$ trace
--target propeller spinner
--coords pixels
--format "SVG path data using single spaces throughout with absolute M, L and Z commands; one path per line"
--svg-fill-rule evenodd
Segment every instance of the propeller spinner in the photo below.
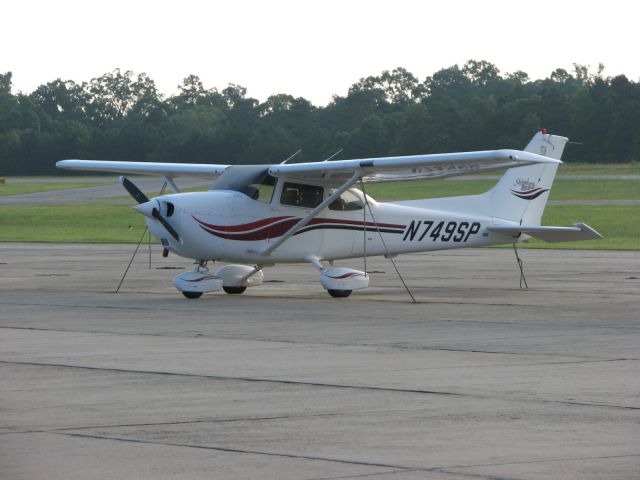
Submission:
M 180 242 L 180 237 L 178 233 L 164 217 L 160 214 L 160 202 L 157 200 L 149 200 L 147 196 L 132 182 L 122 175 L 119 180 L 122 185 L 128 192 L 139 204 L 133 208 L 146 216 L 158 220 L 168 232 L 173 236 L 176 241 Z

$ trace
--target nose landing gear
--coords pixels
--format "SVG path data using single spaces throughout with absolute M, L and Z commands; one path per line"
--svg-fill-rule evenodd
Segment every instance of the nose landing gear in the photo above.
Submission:
M 221 289 L 223 283 L 221 278 L 215 275 L 208 274 L 209 270 L 206 265 L 207 260 L 201 260 L 194 271 L 183 273 L 173 278 L 174 285 L 187 299 L 198 299 L 203 293 L 217 291 Z
M 191 299 L 196 299 L 202 296 L 203 292 L 183 291 L 182 293 L 186 298 Z

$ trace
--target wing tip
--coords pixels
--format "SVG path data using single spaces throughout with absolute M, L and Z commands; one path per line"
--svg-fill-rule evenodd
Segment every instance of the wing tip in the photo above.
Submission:
M 78 161 L 74 159 L 63 159 L 65 160 L 60 160 L 56 162 L 55 167 L 56 165 L 56 168 L 64 169 L 68 169 L 73 167 L 74 163 Z
M 538 163 L 555 164 L 559 164 L 563 163 L 561 160 L 553 158 L 522 150 L 504 149 L 496 150 L 496 155 L 506 159 L 523 162 Z
M 574 226 L 580 229 L 582 233 L 589 234 L 592 238 L 590 239 L 602 239 L 605 237 L 602 235 L 597 231 L 595 229 L 584 223 L 576 223 Z

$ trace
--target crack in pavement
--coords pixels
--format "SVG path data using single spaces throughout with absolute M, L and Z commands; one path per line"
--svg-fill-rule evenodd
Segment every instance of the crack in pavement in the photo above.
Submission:
M 120 424 L 76 426 L 57 428 L 36 429 L 26 430 L 22 429 L 5 432 L 0 432 L 0 435 L 7 434 L 46 433 L 51 433 L 72 431 L 98 429 L 137 427 L 166 426 L 177 425 L 184 425 L 212 423 L 225 423 L 242 422 L 263 421 L 289 419 L 325 417 L 343 415 L 344 411 L 334 413 L 323 413 L 303 415 L 289 415 L 256 417 L 246 417 L 223 419 L 204 419 L 166 422 L 153 422 Z M 10 429 L 13 427 L 2 427 Z
M 120 373 L 143 374 L 198 378 L 227 381 L 240 381 L 260 383 L 274 383 L 288 385 L 295 385 L 319 387 L 382 391 L 455 396 L 465 396 L 465 394 L 450 392 L 421 389 L 408 389 L 359 385 L 334 384 L 318 382 L 312 382 L 293 380 L 263 378 L 247 377 L 240 377 L 174 372 L 168 372 L 144 370 L 138 370 L 104 367 L 86 366 L 82 365 L 62 364 L 0 360 L 0 364 L 5 364 L 48 367 L 59 368 L 68 368 Z
M 462 353 L 474 353 L 519 356 L 529 357 L 533 356 L 554 357 L 569 357 L 583 359 L 552 362 L 540 362 L 523 365 L 569 364 L 580 363 L 623 361 L 634 361 L 640 358 L 600 358 L 588 355 L 565 355 L 551 352 L 547 353 L 515 352 L 495 350 L 486 350 L 431 346 L 394 344 L 374 344 L 366 343 L 326 342 L 262 338 L 258 337 L 254 338 L 239 336 L 213 336 L 196 332 L 190 335 L 176 335 L 172 333 L 120 332 L 97 330 L 82 330 L 55 328 L 9 326 L 0 326 L 0 330 L 15 330 L 69 333 L 79 333 L 97 335 L 124 336 L 125 337 L 146 336 L 162 338 L 194 338 L 218 340 L 249 341 L 253 342 L 276 343 L 299 345 L 322 345 L 340 347 L 370 347 L 378 350 L 382 348 L 413 351 L 438 351 Z M 557 336 L 568 336 L 575 337 L 575 335 L 546 335 L 541 338 L 553 338 Z M 457 368 L 455 367 L 437 367 L 441 368 Z
M 463 473 L 452 471 L 456 469 L 465 469 L 483 467 L 490 467 L 561 462 L 640 457 L 640 454 L 630 454 L 584 457 L 573 457 L 567 458 L 508 462 L 483 464 L 440 466 L 434 467 L 414 465 L 407 465 L 369 461 L 355 459 L 339 458 L 317 455 L 313 455 L 235 448 L 210 445 L 173 442 L 166 442 L 136 438 L 75 433 L 56 432 L 51 434 L 81 438 L 146 444 L 210 450 L 232 453 L 248 454 L 327 462 L 393 469 L 399 471 L 414 471 L 437 472 L 470 476 L 489 479 L 504 479 L 513 477 L 499 477 L 490 475 Z
M 640 457 L 640 453 L 636 453 L 632 454 L 610 455 L 578 457 L 572 457 L 557 459 L 531 460 L 495 463 L 480 464 L 462 465 L 442 467 L 447 469 L 462 468 L 492 467 L 497 466 L 521 465 L 546 463 L 575 461 L 592 460 L 623 458 L 629 458 Z
M 487 399 L 493 399 L 514 401 L 530 403 L 545 403 L 591 407 L 606 408 L 626 410 L 640 410 L 640 407 L 560 400 L 554 400 L 531 398 L 521 398 L 515 397 L 511 398 L 493 397 L 485 395 L 433 390 L 404 388 L 398 388 L 363 385 L 335 384 L 297 380 L 290 380 L 270 378 L 241 377 L 188 373 L 125 369 L 119 368 L 64 364 L 0 360 L 0 364 L 77 369 L 104 372 L 182 377 L 207 379 L 217 381 L 241 381 L 245 382 L 278 384 L 294 386 L 302 386 L 387 392 L 394 393 L 406 393 Z
M 95 435 L 76 433 L 54 432 L 50 434 L 82 438 L 117 441 L 135 443 L 170 446 L 211 450 L 233 453 L 251 454 L 269 456 L 310 460 L 377 467 L 407 470 L 407 469 L 426 470 L 424 468 L 372 462 L 309 455 L 255 450 L 196 444 L 172 442 L 165 442 L 134 438 L 111 436 Z
M 399 473 L 405 473 L 410 472 L 416 470 L 400 469 L 398 470 L 392 471 L 374 472 L 376 473 L 358 474 L 354 475 L 352 474 L 335 476 L 327 477 L 321 477 L 310 479 L 308 480 L 345 480 L 363 478 L 373 477 L 381 475 L 393 475 Z

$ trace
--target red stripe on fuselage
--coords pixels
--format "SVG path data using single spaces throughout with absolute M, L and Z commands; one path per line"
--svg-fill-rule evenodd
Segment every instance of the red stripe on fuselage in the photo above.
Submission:
M 284 234 L 300 221 L 299 218 L 288 216 L 282 216 L 280 217 L 274 217 L 240 225 L 224 226 L 209 224 L 193 217 L 199 224 L 202 229 L 213 235 L 226 239 L 246 241 L 255 241 L 278 237 Z M 365 224 L 364 222 L 360 221 L 324 218 L 313 218 L 308 222 L 307 226 L 311 226 L 326 225 L 328 229 L 333 225 L 347 225 L 362 228 Z M 381 228 L 387 228 L 404 229 L 406 225 L 379 223 L 377 226 Z M 376 224 L 372 222 L 366 222 L 367 227 L 375 227 Z
M 250 232 L 229 233 L 217 231 L 204 226 L 200 225 L 204 230 L 211 234 L 225 239 L 249 241 L 256 241 L 279 237 L 285 233 L 299 221 L 299 219 L 286 219 L 268 226 L 261 229 Z
M 362 227 L 364 222 L 360 221 L 346 220 L 327 218 L 314 218 L 306 225 L 328 224 L 351 225 Z M 406 225 L 392 224 L 382 223 L 366 222 L 366 226 L 371 226 L 375 227 L 376 225 L 382 228 L 391 228 L 404 229 Z
M 202 226 L 212 230 L 216 230 L 224 232 L 247 232 L 279 221 L 285 219 L 294 218 L 291 216 L 272 217 L 244 224 L 226 226 L 209 224 L 199 219 L 192 215 L 193 218 Z

